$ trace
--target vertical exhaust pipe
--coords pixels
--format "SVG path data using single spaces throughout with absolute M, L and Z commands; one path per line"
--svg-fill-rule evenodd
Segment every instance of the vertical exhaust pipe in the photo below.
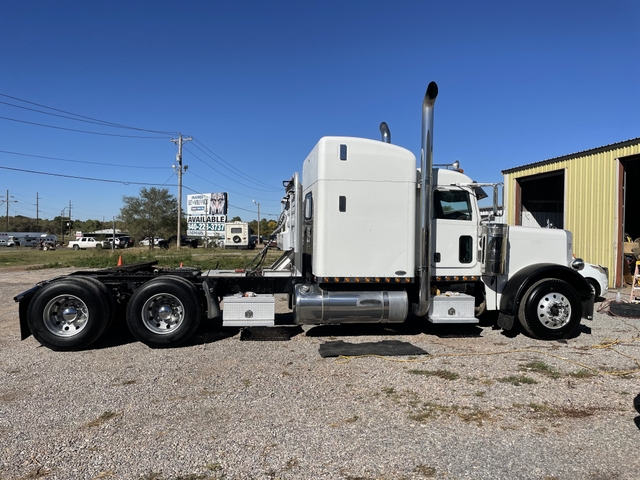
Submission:
M 391 136 L 389 128 L 385 121 L 380 124 L 380 131 L 382 135 L 382 141 L 385 143 L 391 143 Z
M 424 98 L 422 108 L 421 169 L 421 186 L 419 204 L 420 227 L 417 240 L 418 244 L 417 253 L 417 275 L 419 283 L 419 294 L 418 303 L 413 305 L 413 313 L 418 316 L 424 317 L 428 312 L 430 301 L 430 276 L 429 272 L 431 249 L 431 220 L 433 207 L 432 202 L 432 179 L 433 157 L 432 150 L 434 114 L 434 106 L 438 91 L 438 85 L 432 81 L 428 86 Z

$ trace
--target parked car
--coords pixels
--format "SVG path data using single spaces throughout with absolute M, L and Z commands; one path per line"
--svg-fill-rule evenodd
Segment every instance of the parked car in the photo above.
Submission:
M 596 299 L 604 295 L 608 290 L 608 269 L 603 266 L 585 263 L 584 268 L 580 272 L 590 285 L 595 294 Z
M 0 247 L 11 247 L 15 246 L 15 242 L 13 240 L 9 239 L 0 239 Z
M 199 240 L 196 238 L 189 238 L 185 236 L 181 236 L 181 246 L 184 246 L 193 248 L 197 248 L 199 244 Z M 175 235 L 168 238 L 167 243 L 173 245 L 175 245 L 177 236 Z
M 149 246 L 151 243 L 151 239 L 152 238 L 148 237 L 139 241 L 138 244 L 141 246 Z M 158 247 L 161 242 L 167 242 L 163 239 L 158 237 L 154 237 L 153 240 L 153 244 Z
M 97 248 L 101 249 L 104 246 L 102 241 L 99 241 L 92 237 L 81 237 L 68 243 L 68 248 L 72 248 L 76 250 L 91 248 Z
M 115 248 L 128 248 L 133 246 L 134 242 L 132 238 L 128 236 L 120 236 L 115 238 L 114 244 Z M 104 242 L 104 248 L 111 248 L 111 244 L 114 240 L 113 237 L 107 237 Z

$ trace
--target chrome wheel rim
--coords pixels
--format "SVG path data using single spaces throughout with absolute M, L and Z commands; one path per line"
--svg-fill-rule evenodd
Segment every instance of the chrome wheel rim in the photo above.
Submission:
M 60 295 L 50 300 L 45 307 L 43 313 L 43 318 L 44 324 L 48 331 L 57 336 L 62 337 L 71 337 L 76 335 L 86 328 L 89 318 L 88 306 L 80 298 L 67 294 L 65 295 Z
M 538 305 L 538 317 L 543 325 L 550 329 L 559 329 L 567 325 L 571 319 L 571 305 L 566 296 L 558 292 L 550 292 L 543 296 Z
M 178 329 L 183 322 L 185 317 L 185 311 L 183 303 L 175 296 L 167 293 L 162 293 L 150 297 L 145 303 L 142 308 L 141 315 L 144 326 L 149 330 L 154 333 L 162 335 L 171 333 Z

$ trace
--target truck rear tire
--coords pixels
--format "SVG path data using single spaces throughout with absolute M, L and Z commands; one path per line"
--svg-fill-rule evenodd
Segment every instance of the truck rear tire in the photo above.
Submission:
M 518 318 L 525 332 L 536 339 L 551 340 L 565 338 L 573 332 L 580 322 L 581 316 L 581 303 L 578 294 L 567 282 L 557 279 L 544 279 L 537 282 L 528 289 L 520 303 Z
M 110 323 L 113 312 L 110 301 L 103 291 L 94 283 L 81 278 L 67 278 L 48 284 L 37 291 L 30 303 L 27 312 L 27 321 L 31 332 L 42 345 L 57 351 L 79 350 L 85 348 L 98 339 Z
M 80 249 L 79 245 L 75 244 L 77 245 L 73 245 L 73 250 L 78 250 Z
M 176 346 L 187 340 L 195 331 L 199 325 L 201 318 L 201 308 L 196 289 L 194 285 L 181 277 L 173 276 L 164 276 L 147 282 L 135 291 L 128 304 L 126 318 L 131 333 L 140 341 L 152 347 L 156 346 L 165 347 Z

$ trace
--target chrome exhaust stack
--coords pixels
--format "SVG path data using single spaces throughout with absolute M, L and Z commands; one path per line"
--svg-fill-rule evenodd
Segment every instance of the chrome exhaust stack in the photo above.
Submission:
M 427 314 L 429 307 L 430 282 L 429 265 L 431 246 L 431 239 L 432 195 L 432 180 L 433 154 L 432 150 L 434 115 L 434 106 L 438 91 L 438 85 L 432 81 L 428 86 L 424 97 L 422 109 L 421 172 L 421 179 L 419 204 L 420 226 L 417 238 L 417 274 L 419 285 L 419 294 L 418 303 L 413 305 L 413 314 L 423 317 Z
M 385 121 L 380 124 L 380 131 L 382 135 L 382 141 L 385 143 L 391 143 L 391 136 L 389 128 Z

